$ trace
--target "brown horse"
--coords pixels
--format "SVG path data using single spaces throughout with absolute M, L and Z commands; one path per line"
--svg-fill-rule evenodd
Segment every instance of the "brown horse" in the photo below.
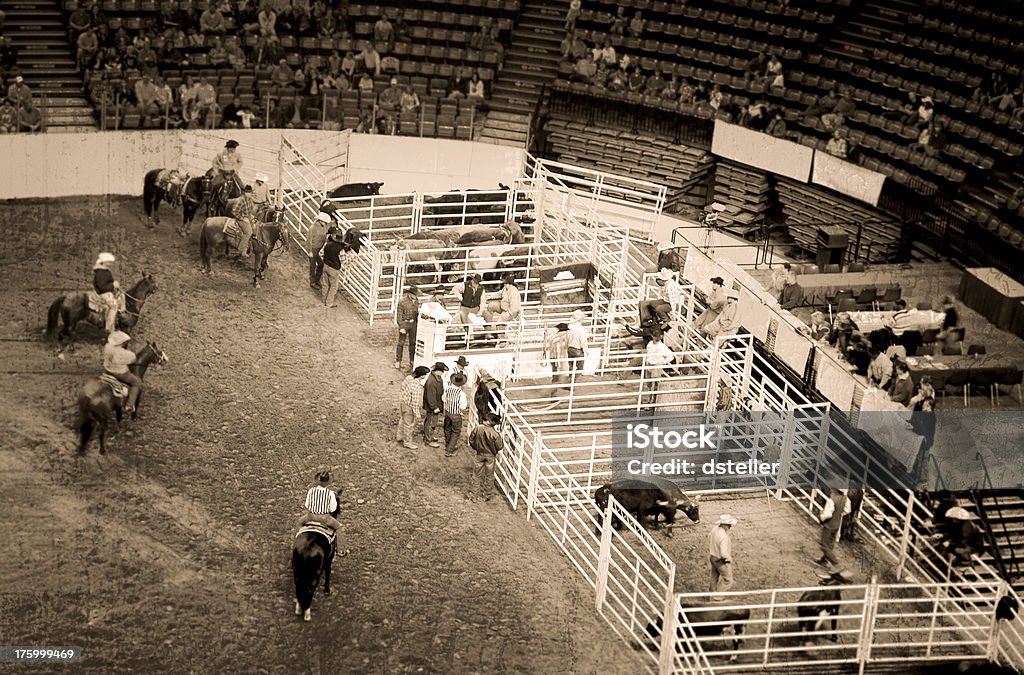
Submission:
M 79 321 L 85 320 L 98 327 L 103 328 L 105 321 L 105 309 L 98 312 L 90 310 L 86 292 L 60 296 L 51 305 L 48 312 L 47 335 L 52 338 L 59 322 L 63 320 L 63 326 L 57 335 L 58 341 L 68 337 Z M 157 283 L 152 275 L 144 274 L 142 279 L 125 294 L 125 311 L 118 313 L 117 327 L 130 332 L 137 322 L 147 298 L 158 290 Z
M 111 415 L 115 415 L 118 422 L 122 421 L 124 399 L 115 397 L 110 386 L 97 377 L 90 380 L 84 385 L 78 401 L 80 416 L 79 432 L 80 438 L 79 453 L 84 453 L 94 431 L 99 430 L 100 455 L 106 453 L 105 436 Z M 125 348 L 136 353 L 136 361 L 128 368 L 142 381 L 149 365 L 164 365 L 167 361 L 166 355 L 157 348 L 155 344 L 133 339 L 125 344 Z M 142 396 L 140 392 L 135 411 L 132 415 L 132 419 L 137 419 Z
M 266 279 L 267 262 L 270 254 L 280 247 L 286 249 L 288 242 L 288 228 L 275 223 L 261 223 L 256 225 L 252 240 L 253 258 L 253 286 L 260 289 L 259 279 Z M 200 252 L 202 263 L 202 269 L 205 274 L 212 274 L 212 256 L 218 252 L 226 256 L 232 248 L 237 250 L 237 240 L 232 241 L 224 230 L 233 219 L 225 217 L 210 217 L 204 222 L 200 235 Z
M 145 173 L 144 182 L 143 201 L 148 227 L 153 228 L 160 223 L 159 208 L 161 201 L 166 201 L 175 207 L 179 202 L 182 207 L 182 218 L 180 226 L 176 230 L 181 237 L 188 236 L 189 227 L 197 211 L 206 200 L 209 187 L 209 179 L 204 177 L 183 175 L 163 169 L 155 169 Z

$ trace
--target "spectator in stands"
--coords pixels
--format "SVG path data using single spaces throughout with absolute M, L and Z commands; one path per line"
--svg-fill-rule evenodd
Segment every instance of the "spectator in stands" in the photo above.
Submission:
M 856 106 L 849 94 L 849 89 L 844 87 L 830 112 L 827 112 L 821 115 L 822 126 L 828 131 L 834 131 L 843 125 L 847 116 L 851 114 L 856 110 Z
M 363 72 L 360 77 L 357 87 L 361 95 L 366 96 L 366 95 L 373 96 L 374 86 L 373 80 L 369 73 Z
M 710 279 L 712 285 L 711 290 L 706 299 L 706 309 L 697 318 L 692 327 L 699 331 L 706 325 L 717 319 L 727 303 L 727 295 L 724 285 L 724 279 L 717 276 Z
M 600 46 L 596 47 L 592 50 L 595 62 L 599 64 L 603 64 L 610 68 L 614 68 L 617 64 L 617 56 L 614 48 L 608 36 L 605 36 Z
M 370 73 L 374 76 L 380 75 L 381 71 L 381 59 L 380 55 L 373 44 L 367 44 L 359 54 L 358 58 L 365 71 Z
M 597 72 L 597 65 L 593 58 L 593 54 L 587 54 L 575 62 L 574 71 L 574 79 L 581 82 L 590 84 Z
M 666 84 L 660 72 L 654 71 L 647 79 L 645 83 L 645 93 L 655 97 L 659 97 Z
M 628 87 L 628 75 L 624 69 L 621 66 L 610 73 L 606 82 L 606 88 L 612 92 L 620 92 L 626 90 Z
M 765 76 L 766 80 L 766 85 L 770 88 L 780 88 L 784 87 L 784 83 L 783 68 L 781 62 L 776 55 L 772 55 L 766 66 Z
M 404 14 L 400 14 L 397 18 L 394 24 L 394 41 L 399 42 L 408 42 L 410 38 L 410 30 L 404 18 Z
M 832 155 L 842 159 L 846 159 L 848 155 L 848 144 L 845 138 L 841 134 L 840 130 L 836 129 L 826 145 L 825 150 Z
M 902 361 L 897 361 L 893 367 L 895 376 L 888 391 L 889 397 L 893 402 L 908 406 L 909 401 L 912 399 L 914 386 L 910 376 L 907 364 Z
M 694 102 L 696 93 L 696 89 L 692 82 L 688 79 L 684 79 L 679 88 L 678 102 L 682 105 L 688 105 Z
M 942 123 L 933 119 L 929 124 L 924 127 L 919 135 L 917 143 L 911 146 L 911 150 L 921 150 L 930 157 L 937 157 L 946 145 L 946 137 Z
M 639 38 L 642 36 L 645 29 L 645 21 L 640 10 L 637 10 L 633 17 L 630 21 L 628 27 L 628 33 L 630 37 Z
M 354 77 L 355 70 L 357 63 L 353 52 L 347 51 L 341 63 L 341 72 L 351 81 Z
M 893 373 L 893 365 L 891 359 L 876 346 L 872 344 L 868 350 L 871 359 L 867 375 L 869 384 L 877 387 L 881 389 L 887 389 L 890 383 Z
M 135 83 L 135 96 L 141 115 L 144 119 L 159 116 L 161 111 L 157 103 L 157 88 L 150 73 L 146 73 Z
M 597 71 L 592 79 L 592 86 L 600 88 L 606 88 L 608 80 L 612 73 L 612 71 L 603 63 L 597 63 Z
M 290 18 L 294 27 L 299 34 L 308 35 L 310 32 L 310 24 L 311 10 L 309 0 L 291 0 L 291 14 Z
M 916 392 L 912 398 L 908 402 L 906 406 L 914 410 L 920 410 L 924 401 L 928 399 L 934 400 L 936 393 L 930 376 L 924 375 L 921 379 Z
M 16 66 L 17 61 L 18 51 L 10 37 L 0 35 L 0 80 Z
M 237 0 L 237 4 L 234 11 L 235 23 L 237 27 L 235 32 L 241 32 L 247 34 L 254 34 L 259 31 L 259 27 L 257 17 L 257 9 L 254 5 L 252 0 Z M 230 4 L 228 7 L 230 12 Z
M 224 107 L 222 113 L 222 126 L 225 128 L 239 128 L 243 125 L 239 114 L 243 108 L 240 97 L 235 95 L 231 103 Z
M 257 44 L 256 55 L 256 61 L 258 66 L 274 64 L 279 63 L 285 59 L 285 54 L 279 39 L 276 35 L 261 36 Z
M 183 121 L 187 124 L 190 123 L 194 114 L 195 100 L 198 87 L 192 75 L 186 75 L 183 81 L 178 88 L 178 100 L 181 108 Z
M 400 100 L 401 112 L 406 113 L 410 113 L 418 111 L 421 104 L 418 96 L 411 85 L 406 85 Z
M 295 73 L 287 63 L 286 59 L 282 58 L 278 61 L 278 65 L 270 72 L 271 79 L 278 87 L 290 87 L 294 86 Z
M 722 105 L 723 94 L 719 85 L 715 83 L 708 98 L 709 105 L 716 111 L 720 109 Z
M 78 37 L 76 42 L 77 54 L 77 67 L 82 70 L 88 69 L 93 65 L 100 46 L 96 32 L 90 27 L 84 30 Z
M 389 52 L 394 44 L 394 27 L 385 15 L 381 15 L 374 25 L 373 30 L 374 41 L 387 43 Z
M 463 79 L 461 69 L 457 69 L 447 83 L 446 97 L 450 99 L 460 99 L 465 97 L 468 90 L 466 81 Z
M 245 69 L 247 62 L 245 54 L 240 45 L 237 39 L 229 39 L 225 46 L 228 62 L 230 66 L 238 70 Z
M 814 311 L 811 315 L 811 322 L 809 326 L 809 334 L 812 340 L 816 342 L 822 342 L 827 340 L 831 332 L 832 328 L 827 321 L 823 312 L 819 311 Z
M 626 15 L 626 6 L 621 4 L 617 8 L 616 16 L 612 20 L 607 31 L 611 35 L 623 36 L 629 21 Z
M 836 347 L 840 354 L 845 357 L 846 352 L 854 334 L 859 330 L 858 326 L 852 319 L 849 312 L 839 312 L 836 322 L 828 338 L 828 344 Z
M 397 112 L 401 106 L 402 92 L 398 84 L 398 78 L 391 78 L 389 86 L 382 91 L 379 96 L 379 102 L 381 107 L 386 111 L 393 112 Z
M 739 116 L 738 123 L 757 131 L 764 131 L 768 123 L 768 104 L 763 98 L 751 103 Z
M 779 297 L 779 302 L 782 309 L 791 310 L 803 303 L 803 290 L 797 283 L 797 276 L 794 270 L 790 269 Z
M 719 316 L 705 325 L 702 331 L 707 337 L 712 338 L 722 335 L 733 335 L 740 325 L 738 309 L 739 292 L 730 288 L 726 293 L 727 300 L 725 306 Z
M 899 118 L 903 124 L 914 124 L 917 118 L 916 113 L 920 103 L 915 92 L 907 92 L 907 100 L 903 103 L 898 112 Z
M 41 132 L 43 119 L 41 110 L 34 105 L 30 97 L 29 99 L 23 101 L 19 114 L 20 130 L 31 132 Z
M 228 57 L 227 52 L 223 45 L 221 38 L 219 36 L 215 36 L 212 40 L 212 44 L 208 53 L 208 57 L 210 65 L 218 68 L 223 67 L 228 63 Z
M 400 60 L 392 54 L 389 54 L 381 59 L 381 72 L 388 74 L 398 75 L 400 71 Z
M 223 35 L 226 31 L 226 21 L 219 7 L 216 3 L 210 3 L 206 10 L 202 12 L 199 21 L 200 32 L 204 34 L 212 34 Z
M 472 75 L 468 84 L 467 93 L 467 98 L 472 101 L 483 102 L 485 95 L 485 89 L 484 84 L 480 77 L 478 72 L 474 72 Z
M 580 15 L 581 7 L 581 0 L 571 0 L 567 13 L 564 26 L 566 31 L 570 32 L 574 30 L 577 21 Z
M 787 126 L 782 111 L 777 109 L 772 114 L 772 118 L 764 132 L 778 138 L 785 138 L 787 135 Z
M 342 65 L 342 58 L 337 50 L 333 50 L 326 60 L 326 69 L 328 74 L 337 79 L 342 73 L 341 67 Z
M 11 104 L 17 108 L 21 108 L 24 103 L 32 100 L 32 91 L 24 82 L 22 75 L 16 75 L 13 82 L 9 87 L 7 91 L 7 99 Z
M 18 110 L 7 100 L 3 100 L 0 104 L 0 134 L 11 133 L 16 133 L 18 130 Z
M 629 76 L 627 84 L 629 92 L 641 93 L 646 83 L 646 79 L 643 74 L 640 64 L 636 64 Z
M 193 122 L 201 122 L 206 129 L 212 129 L 215 125 L 215 119 L 218 111 L 216 90 L 209 82 L 206 77 L 201 77 L 196 90 L 195 105 L 195 115 Z
M 71 14 L 69 18 L 69 27 L 72 38 L 75 38 L 81 33 L 92 27 L 92 17 L 87 5 L 79 5 Z
M 155 102 L 162 116 L 164 116 L 165 120 L 169 117 L 174 104 L 173 91 L 162 77 L 157 76 L 154 83 L 155 95 Z
M 584 57 L 588 51 L 586 44 L 579 36 L 567 36 L 562 45 L 563 51 L 563 55 L 574 62 Z
M 674 102 L 678 96 L 680 84 L 675 73 L 673 72 L 661 92 L 661 98 L 666 102 Z
M 749 84 L 760 81 L 765 75 L 767 71 L 768 60 L 765 51 L 760 51 L 747 62 L 744 71 L 744 84 Z
M 277 37 L 276 28 L 277 20 L 278 16 L 276 11 L 268 4 L 264 2 L 256 16 L 259 33 L 261 37 Z

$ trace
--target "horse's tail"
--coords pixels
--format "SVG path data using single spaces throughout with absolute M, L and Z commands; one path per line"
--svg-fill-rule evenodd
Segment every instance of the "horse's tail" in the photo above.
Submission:
M 61 296 L 52 303 L 48 311 L 47 329 L 46 332 L 48 336 L 52 337 L 59 321 L 65 297 Z
M 312 600 L 324 563 L 325 554 L 318 546 L 308 545 L 293 549 L 292 562 L 296 599 L 303 612 L 311 606 Z
M 152 215 L 156 186 L 156 180 L 161 170 L 155 169 L 146 173 L 144 179 L 143 200 L 145 213 L 147 217 Z

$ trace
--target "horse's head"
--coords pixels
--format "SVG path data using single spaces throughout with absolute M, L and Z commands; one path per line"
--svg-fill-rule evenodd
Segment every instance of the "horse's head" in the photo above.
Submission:
M 153 294 L 158 290 L 158 286 L 154 276 L 151 274 L 144 273 L 142 278 L 132 288 L 129 293 L 140 305 L 144 302 L 147 297 Z
M 142 341 L 141 348 L 136 351 L 136 363 L 141 366 L 158 365 L 163 365 L 167 363 L 168 359 L 165 353 L 158 348 L 154 342 Z

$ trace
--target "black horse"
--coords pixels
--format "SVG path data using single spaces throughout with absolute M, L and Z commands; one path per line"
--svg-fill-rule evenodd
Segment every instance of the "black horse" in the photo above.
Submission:
M 321 576 L 324 576 L 324 595 L 331 595 L 330 584 L 331 567 L 335 554 L 336 547 L 326 533 L 328 529 L 317 526 L 303 526 L 295 537 L 292 554 L 292 565 L 295 588 L 295 615 L 302 615 L 304 621 L 311 621 L 311 603 Z M 330 515 L 336 518 L 340 510 L 340 498 L 339 507 Z
M 59 322 L 63 321 L 63 325 L 57 336 L 58 341 L 68 337 L 79 321 L 86 320 L 99 327 L 103 327 L 105 322 L 105 309 L 98 312 L 90 310 L 86 292 L 61 296 L 52 303 L 48 311 L 47 334 L 52 338 Z M 129 332 L 136 325 L 143 307 L 149 296 L 156 292 L 158 288 L 154 276 L 145 273 L 141 280 L 125 293 L 125 311 L 118 314 L 116 327 Z
M 80 440 L 79 453 L 84 453 L 94 431 L 99 430 L 100 455 L 106 453 L 105 436 L 111 415 L 115 415 L 118 422 L 122 421 L 124 399 L 115 396 L 110 385 L 97 377 L 88 381 L 83 387 L 78 403 L 80 415 L 79 432 Z M 128 367 L 140 380 L 144 380 L 145 373 L 150 365 L 164 365 L 167 361 L 166 355 L 157 348 L 155 344 L 133 339 L 126 343 L 125 348 L 136 353 L 136 361 Z M 137 419 L 142 398 L 141 391 L 131 419 Z
M 181 226 L 177 231 L 181 237 L 187 236 L 189 227 L 200 206 L 206 201 L 209 187 L 207 179 L 201 176 L 179 176 L 170 182 L 162 183 L 161 176 L 167 176 L 169 172 L 165 169 L 155 169 L 145 173 L 143 198 L 148 227 L 153 227 L 160 222 L 158 210 L 161 201 L 166 201 L 174 206 L 182 205 L 182 217 Z
M 261 223 L 256 225 L 252 239 L 253 259 L 253 286 L 260 289 L 259 279 L 266 279 L 267 262 L 270 254 L 278 248 L 278 243 L 283 248 L 287 248 L 288 240 L 288 227 L 275 223 Z M 212 217 L 205 220 L 200 235 L 200 252 L 204 274 L 212 274 L 212 255 L 220 251 L 226 256 L 232 247 L 238 245 L 236 240 L 233 244 L 224 230 L 233 219 L 225 217 Z

